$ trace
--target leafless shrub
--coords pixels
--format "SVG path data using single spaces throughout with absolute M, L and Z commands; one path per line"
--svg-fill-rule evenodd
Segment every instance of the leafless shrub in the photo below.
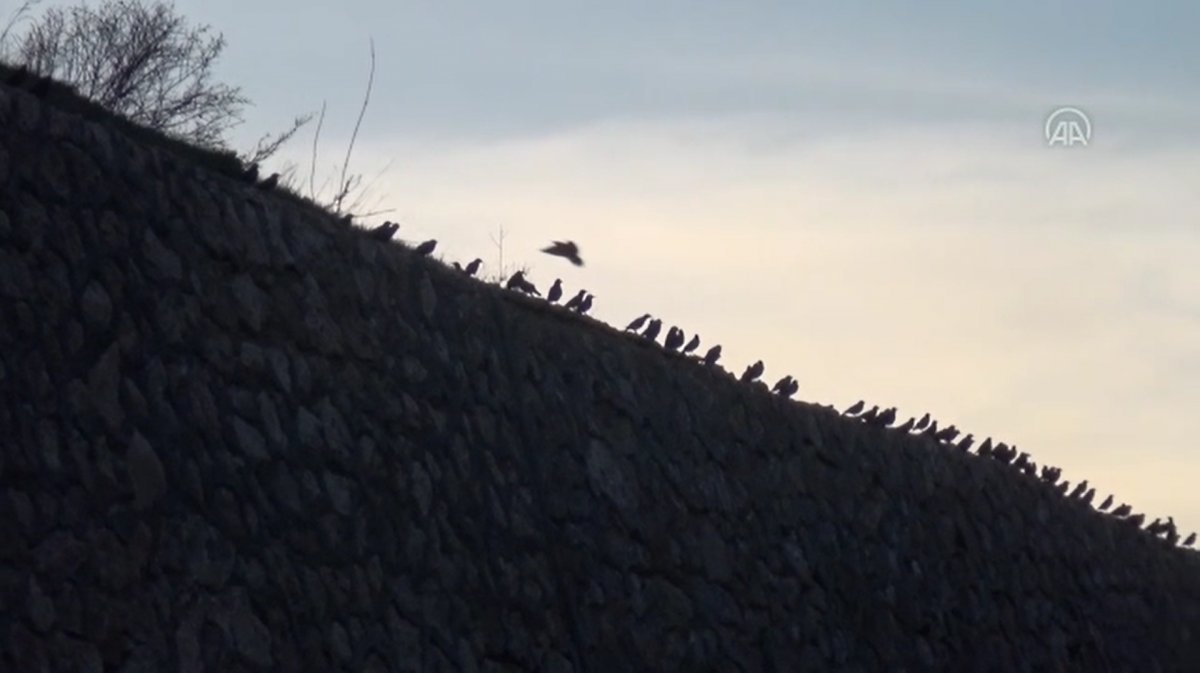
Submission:
M 15 51 L 20 62 L 32 70 L 72 85 L 82 95 L 141 124 L 207 147 L 223 147 L 223 132 L 241 122 L 241 108 L 248 102 L 239 88 L 211 81 L 211 68 L 226 45 L 222 35 L 211 36 L 209 26 L 190 27 L 171 5 L 159 1 L 147 5 L 137 0 L 109 0 L 94 8 L 85 5 L 49 9 L 24 32 Z

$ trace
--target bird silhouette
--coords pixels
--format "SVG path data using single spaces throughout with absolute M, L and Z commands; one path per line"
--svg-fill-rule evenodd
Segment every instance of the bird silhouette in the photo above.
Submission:
M 1030 455 L 1022 451 L 1017 457 L 1013 463 L 1013 466 L 1018 469 L 1024 470 L 1027 466 L 1032 466 L 1032 462 L 1029 460 Z M 1034 471 L 1036 474 L 1036 466 Z
M 1112 505 L 1113 501 L 1113 496 L 1114 495 L 1110 494 L 1102 501 L 1098 508 L 1099 511 L 1104 511 L 1108 509 Z
M 786 375 L 775 383 L 771 390 L 772 392 L 781 394 L 788 390 L 793 380 L 792 375 Z
M 250 166 L 243 171 L 242 178 L 247 182 L 253 184 L 258 182 L 258 173 L 259 167 L 257 163 L 251 163 Z
M 542 249 L 541 251 L 551 255 L 563 257 L 569 260 L 573 264 L 577 266 L 583 266 L 583 262 L 579 254 L 579 248 L 574 242 L 570 241 L 563 242 L 559 241 L 553 241 L 551 246 Z
M 669 350 L 673 351 L 679 348 L 684 342 L 684 335 L 683 331 L 673 325 L 669 330 L 664 341 L 664 347 Z
M 953 441 L 960 434 L 956 426 L 952 425 L 936 433 L 935 438 L 940 441 L 947 442 Z
M 1145 519 L 1145 515 L 1142 513 L 1138 513 L 1140 514 L 1133 515 L 1126 518 L 1126 521 L 1131 524 L 1135 527 L 1141 527 Z
M 974 441 L 973 434 L 969 434 L 957 443 L 957 449 L 963 452 L 968 452 L 970 449 Z
M 369 230 L 367 235 L 372 239 L 384 241 L 390 240 L 398 230 L 400 225 L 386 220 L 384 223 Z
M 561 297 L 563 292 L 562 289 L 562 283 L 561 279 L 556 279 L 552 286 L 548 291 L 546 299 L 551 303 L 556 303 Z
M 864 410 L 865 406 L 865 400 L 859 400 L 844 411 L 842 415 L 852 416 L 860 414 Z
M 1197 534 L 1193 532 L 1183 541 L 1182 545 L 1186 547 L 1190 547 L 1196 542 Z
M 263 190 L 269 190 L 276 187 L 280 178 L 280 173 L 272 173 L 272 174 L 260 182 L 257 186 Z
M 764 370 L 764 365 L 762 361 L 758 360 L 747 368 L 739 380 L 744 383 L 749 383 L 761 376 Z
M 452 261 L 452 266 L 456 271 L 460 271 L 460 272 L 464 271 L 463 267 L 456 261 L 454 261 L 453 263 Z
M 1123 503 L 1112 512 L 1113 516 L 1119 517 L 1123 517 L 1128 516 L 1131 512 L 1131 506 Z
M 525 279 L 522 271 L 517 271 L 510 277 L 506 283 L 506 289 L 519 291 L 527 294 L 531 294 L 537 296 L 541 296 L 534 285 Z
M 646 313 L 635 319 L 628 324 L 625 329 L 627 331 L 632 331 L 636 332 L 644 326 L 647 320 L 651 319 L 651 314 Z
M 977 450 L 978 455 L 984 455 L 989 454 L 992 450 L 993 446 L 991 437 L 987 437 Z
M 474 276 L 478 271 L 482 263 L 482 259 L 476 258 L 465 267 L 464 272 L 469 276 Z
M 897 410 L 894 406 L 881 412 L 873 422 L 873 424 L 879 427 L 887 427 L 893 424 L 896 420 Z
M 710 348 L 706 353 L 703 359 L 704 364 L 708 366 L 714 365 L 719 359 L 721 355 L 722 349 L 721 345 L 718 344 Z
M 577 310 L 582 304 L 587 294 L 586 290 L 581 290 L 567 302 L 564 307 L 570 310 Z
M 921 431 L 927 428 L 931 420 L 931 416 L 929 413 L 925 413 L 918 421 L 912 430 L 917 431 Z
M 786 392 L 785 391 L 785 396 L 790 398 L 797 393 L 799 389 L 799 382 L 793 379 Z
M 878 417 L 880 409 L 877 404 L 868 411 L 856 417 L 857 419 L 869 424 L 873 424 Z
M 907 433 L 911 431 L 915 425 L 916 421 L 916 417 L 911 417 L 901 425 L 896 428 L 896 430 L 902 433 Z
M 1095 493 L 1095 488 L 1089 488 L 1082 497 L 1082 501 L 1086 504 L 1090 505 L 1094 499 Z
M 660 332 L 661 331 L 662 323 L 660 319 L 652 319 L 642 335 L 645 338 L 654 341 Z
M 580 304 L 578 308 L 578 312 L 582 315 L 587 313 L 590 309 L 593 303 L 594 295 L 588 294 L 586 296 Z
M 1085 480 L 1076 485 L 1076 487 L 1071 492 L 1069 497 L 1073 498 L 1077 498 L 1083 494 L 1087 490 L 1088 486 L 1087 480 Z
M 437 244 L 437 240 L 430 239 L 420 244 L 415 248 L 415 252 L 420 255 L 428 255 L 432 253 Z
M 692 338 L 686 344 L 681 352 L 686 355 L 694 351 L 699 347 L 700 341 L 698 334 L 694 334 Z

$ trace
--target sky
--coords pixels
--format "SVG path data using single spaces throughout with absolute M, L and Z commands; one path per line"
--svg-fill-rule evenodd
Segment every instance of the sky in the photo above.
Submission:
M 497 233 L 503 228 L 505 265 L 526 267 L 542 289 L 561 276 L 569 295 L 582 286 L 596 294 L 593 315 L 617 326 L 646 311 L 724 348 L 723 363 L 736 373 L 762 358 L 769 383 L 791 373 L 804 400 L 847 406 L 856 401 L 899 407 L 901 419 L 929 411 L 941 422 L 1010 443 L 1094 487 L 1152 518 L 1173 516 L 1185 532 L 1200 528 L 1200 451 L 1200 151 L 1200 44 L 1192 38 L 1200 13 L 1195 2 L 993 2 L 989 3 L 579 2 L 440 3 L 368 0 L 300 4 L 280 1 L 178 0 L 180 13 L 223 34 L 228 43 L 216 73 L 255 102 L 230 140 L 240 148 L 327 104 L 318 150 L 316 184 L 336 176 L 362 103 L 374 41 L 376 78 L 349 165 L 370 185 L 361 209 L 387 210 L 363 221 L 398 220 L 405 240 L 437 239 L 445 260 L 485 259 L 485 273 L 498 271 Z M 1045 118 L 1062 105 L 1084 110 L 1094 130 L 1087 145 L 1048 147 Z M 297 165 L 307 185 L 315 125 L 308 126 L 267 169 Z M 581 270 L 536 251 L 553 239 L 576 240 L 587 263 Z

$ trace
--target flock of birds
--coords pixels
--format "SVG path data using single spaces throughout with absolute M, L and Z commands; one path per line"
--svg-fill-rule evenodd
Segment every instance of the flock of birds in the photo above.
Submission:
M 858 420 L 870 426 L 907 434 L 916 434 L 968 454 L 976 441 L 974 435 L 969 433 L 959 439 L 961 432 L 953 425 L 943 428 L 927 413 L 920 418 L 910 418 L 897 426 L 897 409 L 874 406 L 868 410 L 865 401 L 861 400 L 840 413 L 845 417 Z M 1002 442 L 995 442 L 989 436 L 978 447 L 974 455 L 995 460 L 1029 478 L 1040 479 L 1066 497 L 1091 505 L 1097 493 L 1085 479 L 1072 489 L 1068 481 L 1060 480 L 1062 469 L 1043 465 L 1040 470 L 1029 454 Z M 692 355 L 700 346 L 700 336 L 694 333 L 689 340 L 682 329 L 671 325 L 662 343 L 665 349 L 692 358 L 708 367 L 716 367 L 722 351 L 721 345 L 714 345 L 702 356 Z M 644 313 L 630 322 L 624 329 L 656 344 L 663 327 L 663 321 Z M 1141 529 L 1146 515 L 1132 513 L 1131 506 L 1123 503 L 1108 513 L 1114 499 L 1110 493 L 1096 508 Z M 1172 516 L 1165 521 L 1156 519 L 1145 527 L 1145 531 L 1174 545 L 1181 540 Z M 578 247 L 573 241 L 555 241 L 541 252 L 562 257 L 577 266 L 584 266 Z M 538 289 L 518 270 L 504 284 L 505 289 L 531 296 L 542 297 Z M 581 290 L 563 305 L 568 310 L 584 315 L 591 309 L 594 297 L 585 290 Z M 773 394 L 788 400 L 798 392 L 799 384 L 790 374 L 777 381 L 770 389 Z M 390 241 L 401 227 L 398 223 L 387 221 L 366 231 L 368 236 L 379 241 Z M 259 182 L 257 165 L 251 165 L 242 177 L 262 189 L 272 189 L 278 184 L 279 174 L 274 173 Z M 745 384 L 754 383 L 764 374 L 764 361 L 758 360 L 746 368 L 738 380 Z M 475 276 L 484 263 L 478 257 L 465 266 L 452 262 L 453 268 L 469 276 Z M 563 296 L 562 279 L 556 279 L 544 299 L 555 305 Z M 427 256 L 435 250 L 438 241 L 430 239 L 412 248 L 418 255 Z M 1182 541 L 1183 546 L 1193 546 L 1198 536 L 1194 531 Z M 342 224 L 351 225 L 352 215 L 342 217 Z
M 968 454 L 976 441 L 970 433 L 960 438 L 960 431 L 952 425 L 941 429 L 928 413 L 896 425 L 897 409 L 874 406 L 867 411 L 865 401 L 860 401 L 840 413 L 871 426 L 908 434 L 916 434 Z M 974 455 L 995 460 L 1029 478 L 1036 478 L 1055 488 L 1062 495 L 1090 506 L 1097 494 L 1085 479 L 1072 489 L 1068 481 L 1060 480 L 1061 468 L 1046 466 L 1039 468 L 1028 454 L 989 437 L 979 444 Z M 721 354 L 721 345 L 711 346 L 701 358 L 692 354 L 700 347 L 700 337 L 694 334 L 689 340 L 682 329 L 672 326 L 668 330 L 663 343 L 665 349 L 691 357 L 709 367 L 716 367 Z M 27 89 L 38 95 L 44 94 L 51 80 L 21 67 L 8 75 L 6 84 Z M 662 320 L 645 313 L 631 321 L 624 329 L 656 343 L 663 326 Z M 1146 515 L 1132 513 L 1131 506 L 1123 503 L 1109 512 L 1114 500 L 1110 493 L 1096 508 L 1141 529 Z M 555 241 L 541 252 L 567 259 L 576 266 L 584 266 L 577 244 L 570 241 Z M 1174 545 L 1181 540 L 1172 516 L 1165 521 L 1156 519 L 1145 527 L 1145 531 Z M 279 184 L 280 173 L 273 173 L 265 179 L 259 180 L 257 164 L 251 164 L 242 175 L 243 179 L 263 190 L 271 190 Z M 539 297 L 543 296 L 521 271 L 517 271 L 503 285 L 508 290 Z M 584 315 L 591 309 L 594 297 L 585 290 L 581 290 L 562 305 L 568 310 Z M 798 393 L 799 383 L 789 374 L 776 382 L 770 392 L 786 399 Z M 390 241 L 399 229 L 399 224 L 387 221 L 366 231 L 372 239 Z M 743 384 L 758 381 L 764 371 L 764 363 L 760 360 L 747 367 L 739 379 Z M 557 304 L 563 296 L 562 280 L 557 278 L 544 297 L 549 303 Z M 474 259 L 464 267 L 454 262 L 453 267 L 469 276 L 475 276 L 482 265 L 482 259 Z M 437 240 L 427 240 L 412 248 L 418 255 L 428 256 L 436 249 Z M 1183 546 L 1193 546 L 1198 535 L 1193 532 L 1182 541 Z M 345 215 L 341 222 L 347 226 L 352 223 L 352 215 Z
M 970 453 L 976 442 L 975 435 L 968 433 L 965 437 L 954 424 L 941 428 L 928 412 L 919 418 L 912 417 L 897 425 L 897 407 L 881 408 L 876 405 L 867 410 L 865 401 L 861 400 L 839 413 L 845 417 L 860 421 L 869 426 L 922 437 L 964 453 Z M 1084 480 L 1071 488 L 1070 481 L 1061 480 L 1061 468 L 1048 466 L 1038 466 L 1028 454 L 1002 442 L 995 442 L 989 437 L 979 443 L 973 455 L 994 460 L 1028 478 L 1037 479 L 1051 486 L 1065 497 L 1092 506 L 1097 491 Z M 722 352 L 721 344 L 711 346 L 702 357 L 694 354 L 701 342 L 699 335 L 694 333 L 689 340 L 682 328 L 670 326 L 662 343 L 663 348 L 690 358 L 707 367 L 716 367 Z M 634 318 L 624 329 L 655 344 L 662 331 L 663 321 L 647 313 Z M 1123 503 L 1113 509 L 1114 496 L 1110 494 L 1094 507 L 1100 512 L 1105 512 L 1137 528 L 1141 528 L 1145 521 L 1145 514 L 1133 514 L 1131 505 Z M 1173 545 L 1180 544 L 1180 537 L 1173 516 L 1164 520 L 1156 519 L 1144 528 L 1146 532 Z M 575 242 L 555 241 L 541 252 L 567 259 L 577 266 L 584 266 Z M 543 296 L 521 271 L 517 271 L 503 285 L 508 290 L 538 297 Z M 785 399 L 791 399 L 799 390 L 799 383 L 790 374 L 778 380 L 770 389 L 771 393 Z M 594 296 L 585 290 L 581 290 L 563 305 L 568 310 L 584 315 L 591 309 Z M 764 361 L 758 360 L 747 367 L 738 379 L 741 383 L 750 384 L 759 380 L 765 369 Z M 388 221 L 367 231 L 372 238 L 389 241 L 399 228 L 398 224 Z M 452 268 L 474 277 L 484 263 L 477 257 L 464 267 L 455 261 Z M 563 297 L 562 279 L 556 279 L 544 298 L 553 305 Z M 436 241 L 430 239 L 413 248 L 419 255 L 428 255 L 435 249 Z M 1183 546 L 1190 547 L 1197 541 L 1197 533 L 1193 532 L 1181 541 Z

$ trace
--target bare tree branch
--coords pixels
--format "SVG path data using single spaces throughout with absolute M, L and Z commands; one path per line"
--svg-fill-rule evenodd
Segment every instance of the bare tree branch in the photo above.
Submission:
M 339 179 L 339 192 L 335 196 L 333 203 L 335 213 L 341 213 L 342 203 L 352 188 L 351 183 L 361 183 L 361 176 L 357 176 L 358 180 L 347 180 L 346 175 L 352 151 L 366 110 L 368 106 L 373 85 L 373 81 L 376 64 L 376 58 L 373 37 L 369 41 L 370 47 L 371 65 L 366 89 L 358 117 L 349 143 Z

